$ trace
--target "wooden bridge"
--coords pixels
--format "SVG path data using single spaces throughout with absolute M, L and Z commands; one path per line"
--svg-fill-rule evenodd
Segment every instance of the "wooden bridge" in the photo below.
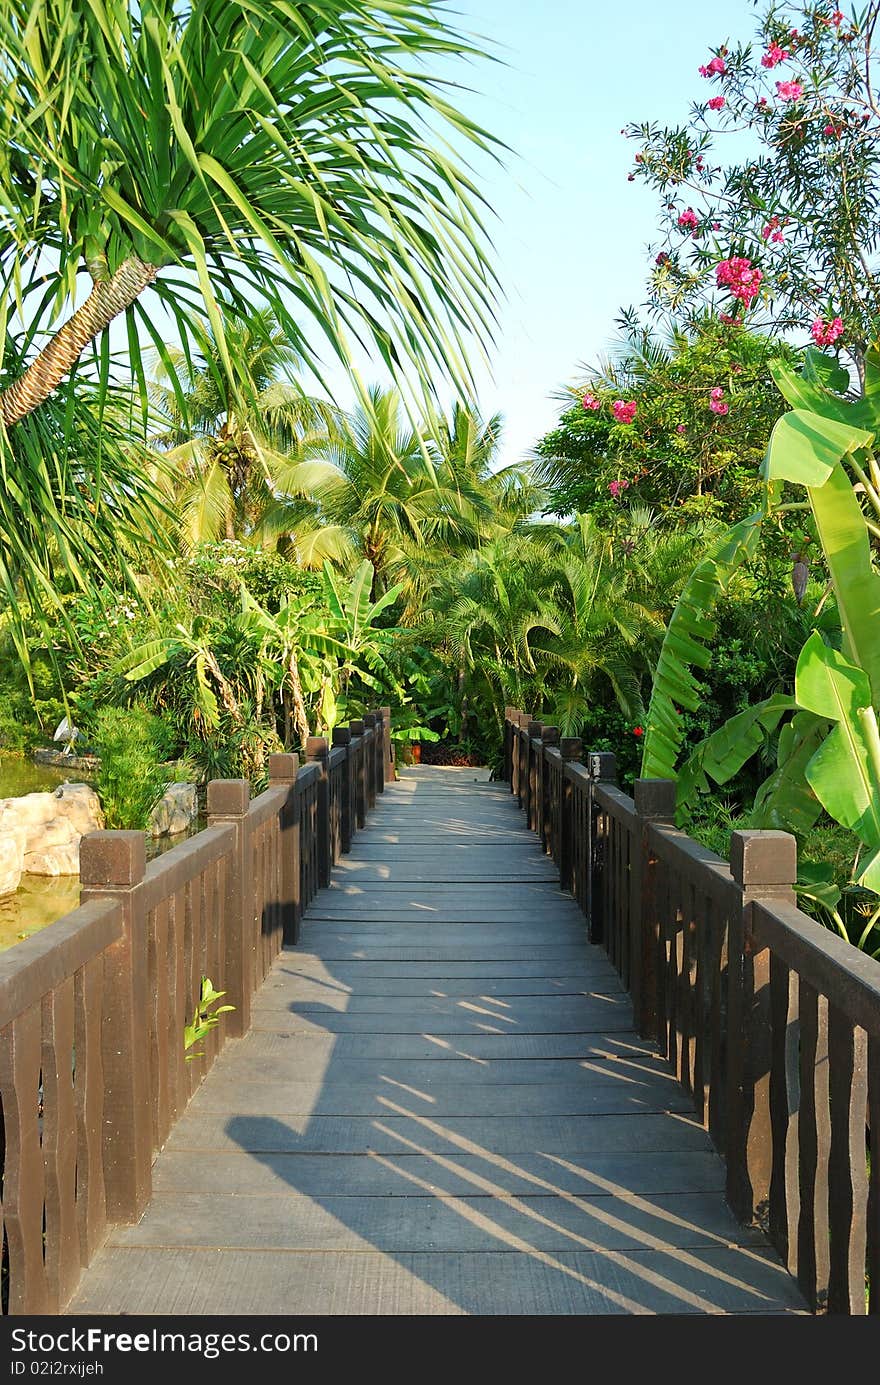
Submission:
M 666 785 L 639 785 L 635 802 L 610 785 L 607 757 L 582 765 L 578 747 L 516 713 L 508 719 L 508 783 L 491 783 L 479 771 L 411 768 L 387 784 L 387 717 L 309 746 L 310 766 L 279 756 L 268 793 L 249 804 L 244 784 L 212 784 L 211 842 L 190 843 L 143 871 L 127 834 L 98 834 L 85 854 L 87 920 L 64 921 L 67 970 L 38 1003 L 45 1107 L 41 1137 L 19 1099 L 34 1001 L 19 984 L 17 1018 L 3 1016 L 18 1062 L 2 1061 L 4 1112 L 18 1112 L 23 1141 L 7 1115 L 6 1210 L 11 1310 L 107 1314 L 755 1314 L 866 1310 L 865 1269 L 877 1266 L 879 968 L 800 915 L 790 901 L 791 855 L 781 833 L 742 836 L 729 869 L 665 822 Z M 113 1060 L 120 1036 L 90 1032 L 85 998 L 97 969 L 73 946 L 85 926 L 112 934 L 111 918 L 122 930 L 102 946 L 104 992 L 126 937 L 143 932 L 147 985 L 122 1043 L 147 1062 L 145 1092 Z M 177 1030 L 195 984 L 210 964 L 237 1004 L 195 1063 L 184 1064 Z M 740 934 L 752 915 L 775 948 L 766 978 Z M 77 1035 L 75 1077 L 66 1084 L 51 1039 Z M 40 1159 L 34 1135 L 43 1140 L 42 1178 L 28 1177 L 15 1145 Z M 122 1154 L 120 1129 L 141 1102 L 145 1115 Z M 39 1209 L 48 1229 L 42 1256 L 29 1243 Z M 784 925 L 797 933 L 797 958 L 783 963 Z M 97 1068 L 102 1067 L 103 1138 L 97 1128 Z M 0 1002 L 12 1003 L 7 954 Z M 75 1154 L 62 1157 L 63 1119 Z M 874 1130 L 871 1185 L 864 1152 Z M 211 942 L 212 910 L 223 926 Z

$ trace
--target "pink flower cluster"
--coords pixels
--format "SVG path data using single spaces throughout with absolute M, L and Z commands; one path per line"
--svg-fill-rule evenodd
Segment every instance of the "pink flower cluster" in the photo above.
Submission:
M 727 70 L 725 62 L 723 58 L 719 56 L 714 56 L 708 64 L 699 68 L 699 72 L 702 77 L 707 78 L 715 75 L 724 76 Z
M 629 488 L 630 482 L 624 479 L 619 481 L 613 481 L 609 484 L 608 489 L 613 498 L 617 499 L 625 489 Z
M 740 300 L 747 308 L 757 296 L 763 276 L 760 270 L 752 264 L 750 260 L 744 257 L 733 257 L 720 262 L 716 268 L 716 281 L 719 287 L 727 287 L 732 296 Z
M 761 58 L 761 65 L 767 69 L 771 69 L 789 57 L 788 51 L 784 50 L 774 41 Z
M 721 95 L 717 95 L 710 99 L 707 104 L 710 110 L 717 111 L 723 108 L 725 104 L 725 97 Z
M 783 243 L 784 237 L 779 218 L 773 215 L 767 225 L 762 228 L 761 235 L 764 240 L 776 244 Z
M 843 131 L 843 125 L 832 122 L 828 122 L 823 129 L 823 135 L 828 136 L 839 138 Z
M 794 102 L 800 100 L 803 94 L 804 89 L 801 83 L 794 81 L 777 81 L 776 88 L 780 100 L 787 102 Z
M 843 333 L 843 323 L 839 316 L 830 321 L 826 322 L 821 319 L 816 319 L 811 325 L 811 335 L 817 346 L 826 346 L 833 345 Z
M 595 396 L 589 393 L 582 398 L 583 409 L 593 411 L 598 410 L 601 406 L 601 401 Z
M 698 224 L 698 218 L 693 208 L 689 207 L 679 215 L 677 224 L 680 228 L 694 230 Z
M 632 422 L 637 412 L 637 405 L 634 401 L 626 402 L 619 400 L 615 400 L 612 405 L 612 412 L 617 423 L 622 424 L 628 424 Z
M 723 401 L 723 389 L 720 387 L 714 387 L 710 392 L 710 398 L 709 407 L 711 411 L 720 416 L 726 415 L 729 411 L 729 407 L 727 403 Z

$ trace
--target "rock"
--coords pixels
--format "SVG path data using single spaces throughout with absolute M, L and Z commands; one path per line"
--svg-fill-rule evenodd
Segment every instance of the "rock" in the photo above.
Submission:
M 99 797 L 95 790 L 89 785 L 84 783 L 64 783 L 55 791 L 56 811 L 70 821 L 75 831 L 81 835 L 104 827 L 104 818 Z
M 170 783 L 152 813 L 150 831 L 154 838 L 166 835 L 177 835 L 185 832 L 196 818 L 198 810 L 196 788 L 195 784 L 181 783 Z
M 77 875 L 79 871 L 79 845 L 83 834 L 103 827 L 104 820 L 98 795 L 91 786 L 79 783 L 65 783 L 52 793 L 34 793 L 15 798 L 0 800 L 0 841 L 14 835 L 21 839 L 22 868 L 25 873 L 44 875 Z M 11 849 L 7 848 L 5 859 L 9 859 L 9 870 L 5 874 L 0 864 L 0 886 L 13 876 Z
M 48 876 L 79 875 L 79 846 L 81 838 L 78 834 L 74 834 L 68 842 L 27 853 L 24 858 L 24 873 Z
M 0 830 L 0 898 L 15 892 L 18 888 L 23 871 L 25 836 L 22 830 Z

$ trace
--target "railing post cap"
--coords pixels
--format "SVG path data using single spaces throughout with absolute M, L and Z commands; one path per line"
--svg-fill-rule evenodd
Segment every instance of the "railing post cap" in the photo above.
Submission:
M 571 761 L 581 761 L 583 752 L 583 744 L 581 738 L 565 737 L 560 740 L 560 748 L 563 759 Z
M 207 796 L 207 807 L 209 818 L 239 817 L 247 814 L 250 802 L 250 782 L 242 779 L 229 779 L 227 780 L 213 780 L 209 782 Z
M 540 739 L 543 729 L 543 723 L 533 719 L 528 721 L 527 728 L 528 735 L 532 738 Z
M 559 740 L 559 727 L 552 725 L 548 725 L 542 724 L 541 738 L 544 743 L 552 745 L 557 744 Z
M 370 728 L 374 727 L 377 719 L 375 714 L 370 712 L 364 713 L 363 722 L 365 727 Z
M 365 725 L 364 720 L 358 719 L 352 719 L 349 724 L 352 737 L 358 737 L 364 735 Z
M 793 886 L 797 877 L 797 845 L 795 837 L 787 832 L 772 830 L 732 831 L 730 849 L 730 870 L 737 884 L 750 890 L 763 886 Z
M 329 752 L 329 744 L 326 737 L 313 736 L 307 739 L 305 748 L 306 760 L 311 761 L 326 759 Z
M 521 711 L 514 714 L 517 722 L 521 729 L 527 729 L 532 719 L 531 714 Z
M 346 746 L 350 744 L 352 736 L 351 728 L 339 726 L 334 728 L 332 732 L 332 744 L 335 746 Z
M 80 879 L 82 887 L 134 886 L 144 879 L 146 865 L 146 837 L 143 831 L 118 830 L 112 831 L 96 830 L 83 836 L 80 845 Z
M 299 767 L 299 756 L 295 753 L 270 753 L 269 760 L 269 779 L 271 784 L 289 783 L 296 780 Z
M 674 780 L 660 779 L 636 779 L 634 785 L 634 803 L 637 814 L 642 818 L 660 820 L 674 820 L 676 804 L 676 784 Z
M 617 773 L 617 765 L 616 756 L 611 752 L 589 751 L 587 757 L 590 778 L 600 782 L 616 783 Z

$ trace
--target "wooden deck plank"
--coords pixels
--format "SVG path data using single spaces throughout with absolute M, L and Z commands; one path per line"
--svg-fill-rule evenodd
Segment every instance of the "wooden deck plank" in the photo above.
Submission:
M 604 952 L 587 944 L 582 914 L 565 894 L 505 788 L 468 771 L 418 769 L 386 788 L 371 821 L 307 912 L 299 948 L 282 952 L 254 1004 L 254 1028 L 228 1045 L 155 1162 L 153 1200 L 139 1226 L 114 1229 L 75 1297 L 71 1313 L 289 1314 L 404 1314 L 775 1313 L 804 1311 L 796 1286 L 757 1233 L 737 1226 L 723 1202 L 724 1168 L 664 1061 L 633 1032 L 631 1006 Z

